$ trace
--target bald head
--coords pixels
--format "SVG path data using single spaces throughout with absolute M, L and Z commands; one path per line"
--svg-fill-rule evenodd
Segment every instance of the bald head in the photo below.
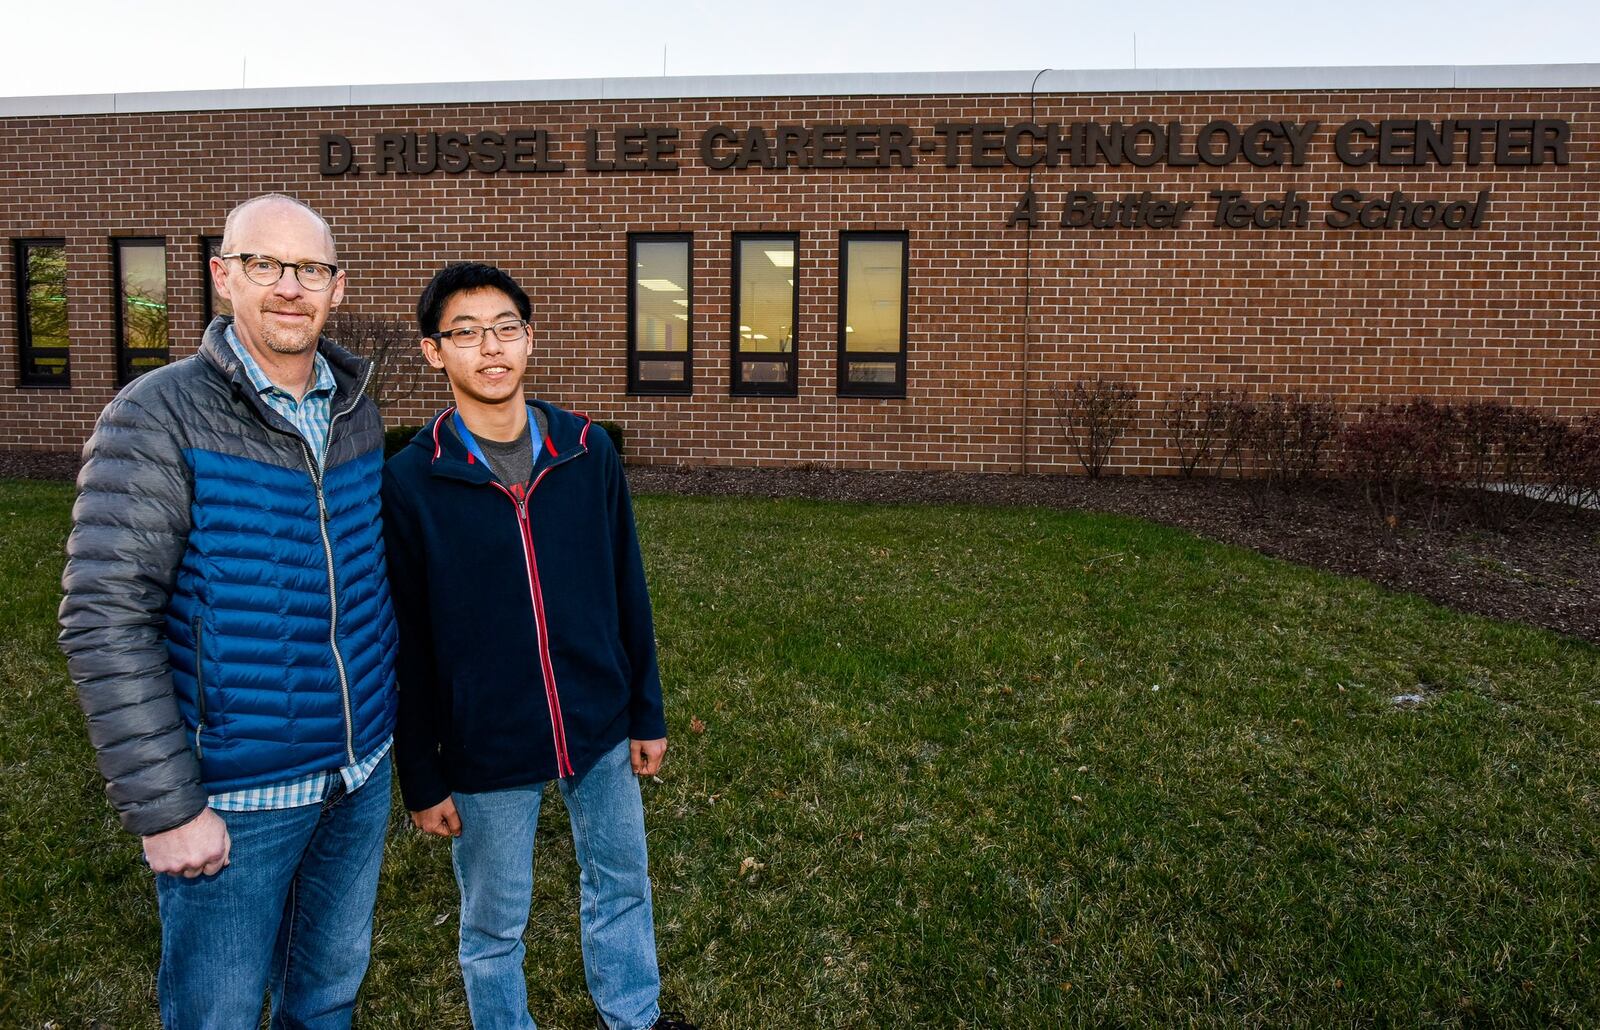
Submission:
M 327 242 L 327 262 L 337 263 L 337 256 L 333 234 L 325 219 L 307 204 L 287 195 L 274 193 L 257 196 L 246 200 L 233 208 L 226 217 L 221 253 L 236 253 L 239 238 L 248 233 L 248 226 L 260 219 L 288 218 L 313 220 Z
M 308 264 L 337 265 L 332 235 L 324 219 L 305 204 L 284 195 L 270 194 L 242 202 L 227 217 L 222 253 L 208 262 L 214 287 L 233 304 L 233 329 L 241 344 L 268 370 L 277 384 L 299 397 L 310 375 L 320 332 L 332 310 L 343 301 L 346 273 L 336 269 L 331 281 L 325 276 L 313 276 L 310 287 L 302 280 Z

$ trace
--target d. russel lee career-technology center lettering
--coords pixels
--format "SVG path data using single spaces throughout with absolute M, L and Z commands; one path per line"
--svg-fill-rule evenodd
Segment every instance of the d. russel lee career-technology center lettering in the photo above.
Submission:
M 1570 127 L 1565 119 L 1525 117 L 1489 119 L 1352 119 L 1338 125 L 1266 119 L 1244 124 L 1218 119 L 1194 127 L 1183 122 L 941 122 L 920 133 L 907 124 L 715 125 L 689 137 L 673 126 L 630 126 L 584 129 L 580 143 L 542 128 L 445 132 L 381 131 L 364 148 L 340 133 L 321 133 L 318 139 L 319 169 L 323 176 L 417 176 L 435 174 L 676 173 L 686 162 L 719 172 L 830 169 L 905 169 L 923 164 L 975 168 L 1225 168 L 1240 162 L 1256 168 L 1295 168 L 1326 147 L 1344 167 L 1447 168 L 1567 165 Z M 1306 228 L 1313 224 L 1314 200 L 1291 188 L 1275 196 L 1253 196 L 1226 185 L 1210 185 L 1189 196 L 1162 196 L 1147 190 L 1107 197 L 1089 189 L 1070 189 L 1050 202 L 1029 184 L 1006 217 L 1006 226 L 1029 228 L 1051 223 L 1067 229 Z M 1469 196 L 1421 198 L 1397 189 L 1377 194 L 1344 187 L 1321 199 L 1320 224 L 1334 229 L 1476 229 L 1485 225 L 1493 192 L 1486 187 Z

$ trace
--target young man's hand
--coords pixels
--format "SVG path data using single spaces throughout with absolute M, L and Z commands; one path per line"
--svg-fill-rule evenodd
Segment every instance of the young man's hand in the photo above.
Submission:
M 410 813 L 412 823 L 420 830 L 426 833 L 446 837 L 456 837 L 461 835 L 461 822 L 452 798 L 447 796 L 443 801 L 427 809 Z
M 651 740 L 630 740 L 630 750 L 632 769 L 636 775 L 645 776 L 653 775 L 659 771 L 664 754 L 667 749 L 667 738 Z
M 143 849 L 148 864 L 154 872 L 193 878 L 202 875 L 214 875 L 229 864 L 231 842 L 225 822 L 208 806 L 191 820 L 175 828 L 143 837 Z

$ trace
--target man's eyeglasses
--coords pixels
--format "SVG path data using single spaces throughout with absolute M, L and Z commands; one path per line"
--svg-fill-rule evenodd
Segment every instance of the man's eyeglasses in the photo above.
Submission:
M 521 339 L 527 330 L 528 323 L 520 319 L 508 319 L 489 326 L 467 326 L 455 329 L 433 333 L 429 337 L 437 342 L 447 340 L 461 348 L 472 348 L 480 346 L 491 332 L 499 342 L 510 343 Z
M 285 269 L 293 269 L 296 279 L 303 288 L 315 292 L 321 292 L 328 289 L 339 271 L 338 265 L 320 262 L 284 262 L 268 255 L 245 253 L 219 254 L 220 259 L 239 259 L 246 277 L 252 282 L 263 287 L 275 286 L 280 280 Z

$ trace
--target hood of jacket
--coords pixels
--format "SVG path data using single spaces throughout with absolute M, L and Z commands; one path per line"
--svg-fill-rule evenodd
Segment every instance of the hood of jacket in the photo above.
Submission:
M 492 477 L 492 472 L 472 457 L 451 423 L 457 409 L 452 404 L 420 428 L 407 446 L 426 450 L 433 474 L 478 483 L 487 483 Z M 586 414 L 568 411 L 546 401 L 534 398 L 529 403 L 545 415 L 547 432 L 534 461 L 535 472 L 554 464 L 588 453 L 588 436 L 594 421 Z

